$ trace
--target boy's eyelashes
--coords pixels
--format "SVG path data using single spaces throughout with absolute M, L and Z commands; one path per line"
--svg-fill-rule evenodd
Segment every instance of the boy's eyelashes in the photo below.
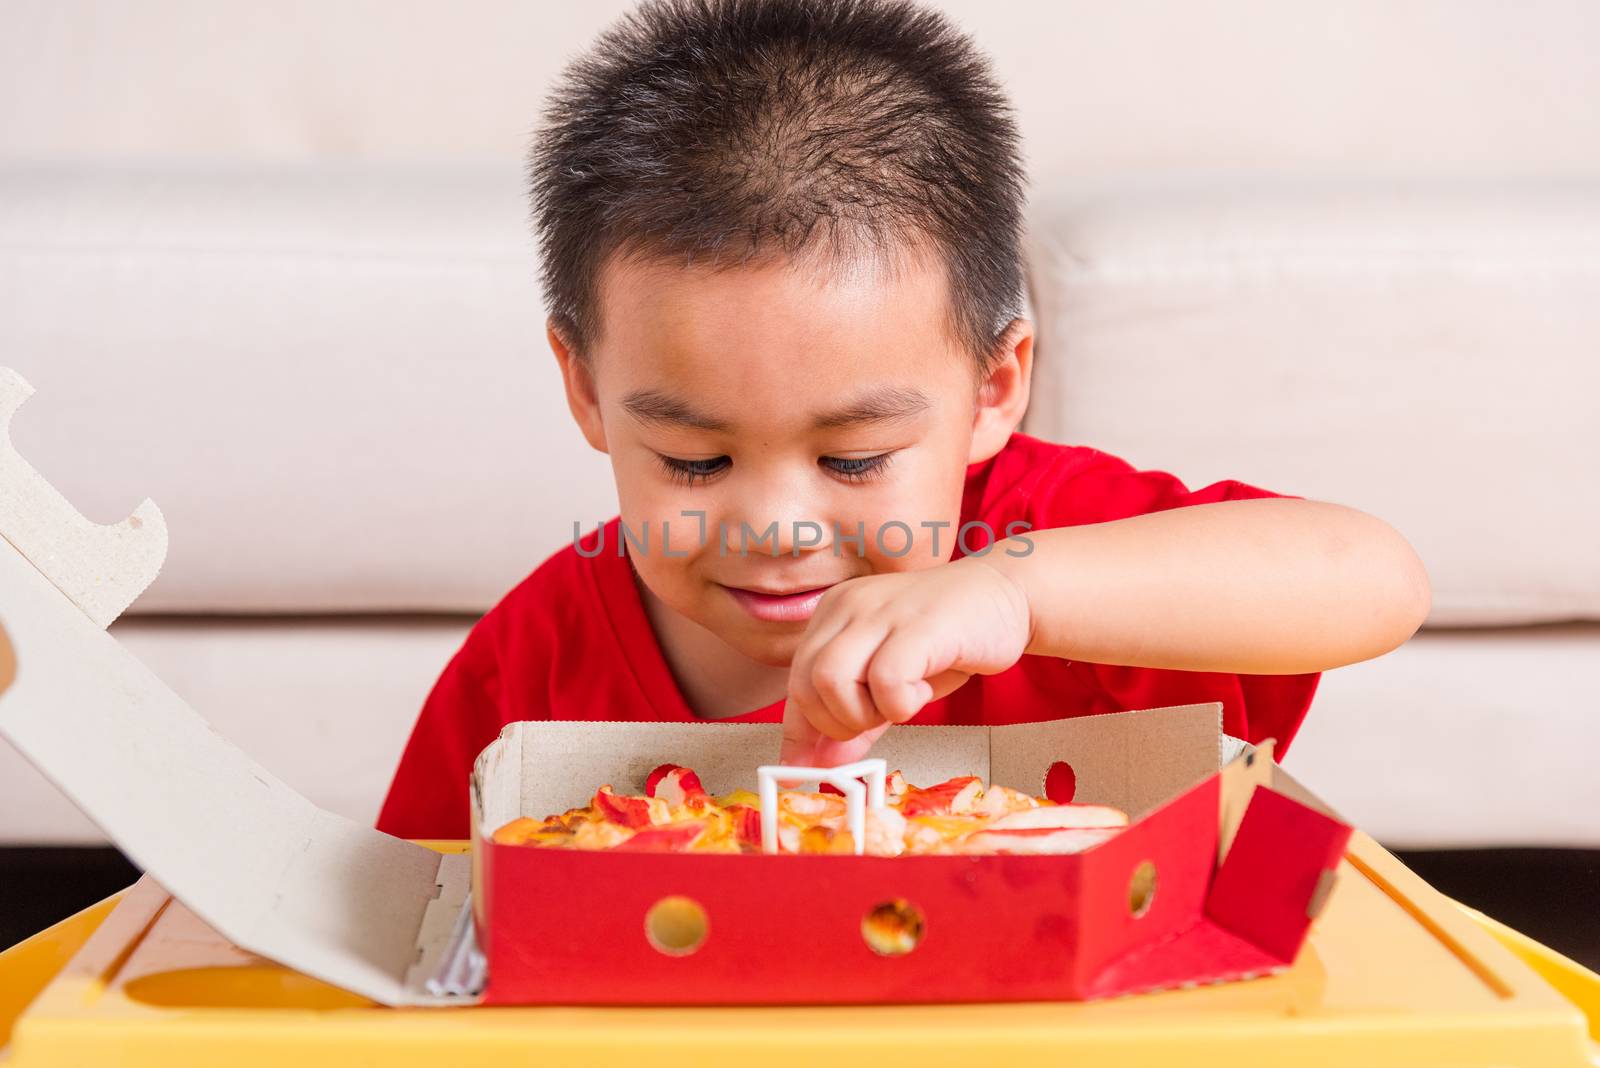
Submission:
M 881 475 L 890 463 L 894 453 L 888 452 L 868 457 L 851 459 L 845 458 L 823 457 L 817 462 L 849 481 L 865 481 Z
M 658 462 L 669 478 L 686 486 L 706 481 L 720 474 L 732 465 L 731 457 L 722 456 L 701 460 L 686 460 L 655 453 Z M 819 457 L 818 464 L 847 481 L 862 482 L 878 477 L 886 470 L 894 453 L 887 452 L 873 456 L 857 458 Z
M 669 478 L 686 486 L 691 486 L 698 481 L 705 481 L 715 476 L 732 463 L 726 455 L 705 460 L 684 460 L 656 453 L 656 458 Z

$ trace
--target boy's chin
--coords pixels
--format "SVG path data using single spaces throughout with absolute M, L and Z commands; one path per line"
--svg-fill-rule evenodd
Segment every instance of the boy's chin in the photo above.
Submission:
M 789 667 L 804 633 L 804 626 L 772 627 L 767 633 L 746 631 L 737 635 L 725 635 L 723 639 L 746 656 L 760 663 L 775 667 Z

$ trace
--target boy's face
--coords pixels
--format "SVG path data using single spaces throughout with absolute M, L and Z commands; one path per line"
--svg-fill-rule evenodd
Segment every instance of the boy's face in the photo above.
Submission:
M 574 359 L 552 330 L 551 341 L 563 366 L 570 404 L 589 442 L 612 457 L 623 525 L 649 545 L 629 544 L 627 550 L 650 594 L 753 659 L 772 665 L 787 665 L 825 588 L 857 576 L 930 567 L 949 559 L 955 544 L 965 468 L 996 453 L 1022 417 L 1031 362 L 1031 326 L 1018 320 L 1003 367 L 980 384 L 974 359 L 948 336 L 944 271 L 908 262 L 894 275 L 870 269 L 825 274 L 784 262 L 722 271 L 613 260 L 601 277 L 603 336 L 587 362 Z

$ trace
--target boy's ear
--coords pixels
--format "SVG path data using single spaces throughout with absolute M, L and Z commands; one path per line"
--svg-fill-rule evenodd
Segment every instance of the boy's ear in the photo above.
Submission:
M 1001 355 L 979 387 L 974 417 L 973 433 L 968 463 L 976 463 L 989 459 L 999 452 L 1019 425 L 1026 411 L 1030 395 L 1034 333 L 1033 324 L 1028 319 L 1014 319 L 1003 333 Z
M 599 452 L 608 452 L 593 373 L 588 361 L 581 358 L 562 338 L 553 320 L 547 320 L 547 338 L 561 371 L 569 409 L 588 443 Z

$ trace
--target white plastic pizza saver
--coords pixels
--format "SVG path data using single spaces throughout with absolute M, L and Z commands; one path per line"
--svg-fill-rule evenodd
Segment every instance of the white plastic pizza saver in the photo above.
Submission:
M 882 758 L 870 758 L 857 762 L 830 768 L 777 765 L 759 766 L 757 770 L 763 852 L 771 854 L 778 853 L 777 820 L 778 781 L 827 783 L 836 787 L 844 794 L 847 808 L 847 823 L 852 835 L 856 855 L 864 854 L 866 809 L 882 810 L 885 806 L 887 762 Z

